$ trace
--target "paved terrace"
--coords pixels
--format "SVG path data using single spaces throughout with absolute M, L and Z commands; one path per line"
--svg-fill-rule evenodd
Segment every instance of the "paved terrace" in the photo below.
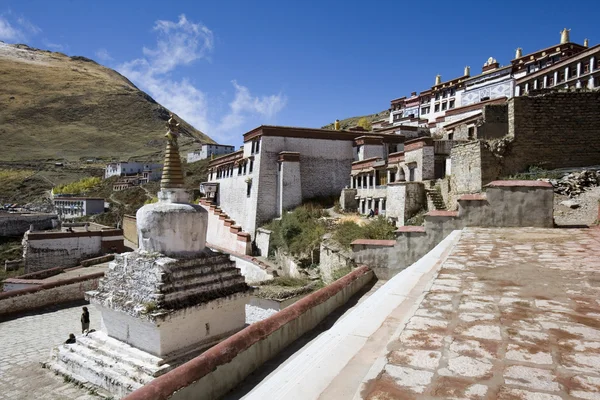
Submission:
M 399 288 L 418 275 L 414 271 L 390 281 L 378 291 L 388 294 L 371 311 L 358 316 L 353 326 L 349 316 L 301 350 L 246 395 L 247 399 L 362 399 L 377 400 L 400 399 L 520 399 L 529 400 L 600 399 L 600 229 L 489 229 L 467 228 L 435 255 L 439 261 L 429 272 L 419 266 L 421 277 L 410 292 L 402 295 Z M 385 309 L 386 319 L 371 326 L 378 308 Z M 399 305 L 390 309 L 393 300 Z

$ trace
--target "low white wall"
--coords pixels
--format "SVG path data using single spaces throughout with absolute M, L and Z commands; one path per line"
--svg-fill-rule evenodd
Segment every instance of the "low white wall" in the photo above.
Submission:
M 4 214 L 0 216 L 0 237 L 7 236 L 21 236 L 33 225 L 36 230 L 44 230 L 53 228 L 53 221 L 58 222 L 58 217 L 54 214 Z
M 102 237 L 96 234 L 87 236 L 66 237 L 62 238 L 33 239 L 26 234 L 24 241 L 24 260 L 26 273 L 28 273 L 59 266 L 64 267 L 72 267 L 78 265 L 81 260 L 98 256 L 102 253 Z
M 240 269 L 241 274 L 243 275 L 246 283 L 251 284 L 258 282 L 269 280 L 271 280 L 275 277 L 259 266 L 251 262 L 238 257 L 231 255 L 230 259 L 236 263 L 236 268 Z
M 255 243 L 260 252 L 260 256 L 264 257 L 268 257 L 269 248 L 271 231 L 263 228 L 257 228 L 255 236 Z

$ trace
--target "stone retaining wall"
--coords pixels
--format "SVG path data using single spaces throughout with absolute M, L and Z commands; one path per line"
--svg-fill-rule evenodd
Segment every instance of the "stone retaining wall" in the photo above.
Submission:
M 31 225 L 33 225 L 35 230 L 41 230 L 52 229 L 54 224 L 58 223 L 58 217 L 54 214 L 0 214 L 0 237 L 22 236 L 25 232 L 29 230 Z
M 104 276 L 103 272 L 98 273 L 33 286 L 23 289 L 0 293 L 0 319 L 11 314 L 28 311 L 47 306 L 59 304 L 84 299 L 84 292 L 97 289 L 100 278 Z
M 251 325 L 208 350 L 200 356 L 156 379 L 126 397 L 127 400 L 161 400 L 172 399 L 177 400 L 201 398 L 207 400 L 218 399 L 242 382 L 248 375 L 304 334 L 312 329 L 333 311 L 342 305 L 373 278 L 373 272 L 365 267 L 361 267 L 330 285 L 311 294 L 267 319 Z

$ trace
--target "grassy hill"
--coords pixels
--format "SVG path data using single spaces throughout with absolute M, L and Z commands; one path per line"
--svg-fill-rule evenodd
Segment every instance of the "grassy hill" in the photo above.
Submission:
M 103 159 L 156 158 L 164 150 L 164 124 L 170 112 L 116 71 L 102 66 L 91 60 L 83 57 L 70 57 L 60 53 L 34 49 L 24 45 L 10 45 L 0 42 L 0 147 L 0 161 L 63 160 L 72 161 L 93 158 Z M 183 133 L 180 143 L 182 153 L 199 145 L 193 143 L 215 143 L 212 139 L 180 119 Z
M 352 117 L 340 120 L 341 129 L 346 129 L 357 126 L 359 119 L 366 117 L 369 122 L 377 121 L 378 120 L 389 117 L 389 110 L 384 110 L 384 111 L 374 114 Z M 322 127 L 322 129 L 329 129 L 334 130 L 334 123 L 331 123 Z

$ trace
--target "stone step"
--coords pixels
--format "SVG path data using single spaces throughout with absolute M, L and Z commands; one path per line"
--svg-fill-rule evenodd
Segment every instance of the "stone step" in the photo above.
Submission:
M 116 366 L 115 361 L 103 356 L 88 349 L 80 345 L 74 344 L 72 345 L 62 345 L 53 350 L 52 361 L 50 368 L 55 371 L 82 383 L 90 383 L 104 389 L 119 398 L 123 397 L 142 386 L 151 380 L 152 376 L 141 377 L 139 371 L 133 380 L 130 375 L 136 375 L 134 370 L 129 371 L 125 368 Z
M 78 338 L 76 344 L 84 347 L 92 351 L 100 353 L 107 357 L 121 360 L 125 363 L 135 368 L 143 370 L 148 374 L 154 375 L 156 370 L 162 366 L 162 358 L 157 357 L 146 352 L 142 351 L 127 344 L 108 337 L 102 332 L 92 332 L 89 337 L 83 336 Z

